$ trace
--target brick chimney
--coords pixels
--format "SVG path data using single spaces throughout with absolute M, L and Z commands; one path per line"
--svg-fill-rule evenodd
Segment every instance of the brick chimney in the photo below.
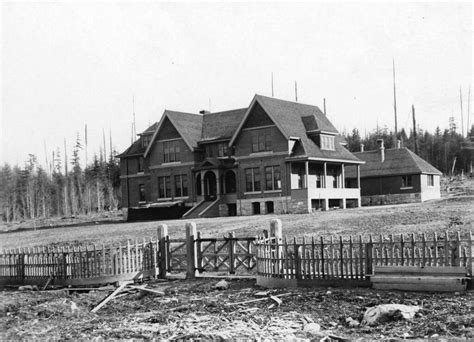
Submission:
M 399 140 L 397 140 L 397 149 L 400 149 L 401 147 L 401 141 Z
M 383 139 L 379 139 L 378 138 L 377 143 L 379 146 L 379 148 L 381 156 L 381 162 L 383 163 L 385 159 L 385 152 L 384 143 Z
M 364 152 L 364 149 L 365 145 L 361 143 L 360 146 L 360 152 Z

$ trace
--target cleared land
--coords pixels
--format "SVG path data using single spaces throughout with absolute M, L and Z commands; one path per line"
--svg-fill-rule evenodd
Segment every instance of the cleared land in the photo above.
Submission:
M 70 294 L 63 290 L 49 291 L 17 291 L 5 290 L 0 293 L 0 340 L 87 339 L 97 338 L 112 339 L 134 338 L 139 339 L 199 339 L 208 340 L 261 339 L 353 340 L 424 338 L 474 338 L 473 291 L 462 294 L 434 294 L 407 292 L 383 291 L 368 289 L 290 289 L 271 291 L 272 295 L 285 294 L 280 304 L 270 298 L 255 302 L 257 292 L 264 290 L 255 286 L 254 281 L 229 281 L 229 289 L 219 290 L 214 287 L 218 279 L 201 279 L 194 281 L 150 281 L 147 287 L 164 292 L 164 296 L 136 291 L 110 301 L 96 315 L 89 312 L 109 293 L 105 291 L 77 292 Z M 420 204 L 329 211 L 305 215 L 283 215 L 279 217 L 283 222 L 284 232 L 287 237 L 342 234 L 347 235 L 387 234 L 456 231 L 471 231 L 474 217 L 474 196 L 462 190 L 461 196 Z M 155 236 L 158 222 L 102 224 L 33 230 L 20 230 L 0 234 L 0 249 L 52 244 L 81 244 L 118 242 Z M 277 216 L 258 216 L 195 220 L 199 229 L 205 236 L 225 235 L 233 231 L 239 236 L 256 235 L 269 226 L 269 220 Z M 347 318 L 360 322 L 366 308 L 388 303 L 394 303 L 421 306 L 421 311 L 410 321 L 401 320 L 397 315 L 374 327 L 349 325 Z M 172 237 L 183 236 L 185 220 L 167 221 Z M 304 331 L 310 322 L 320 324 L 320 332 Z
M 269 228 L 269 223 L 272 218 L 280 218 L 283 223 L 283 234 L 289 237 L 341 235 L 396 234 L 405 233 L 436 232 L 440 233 L 446 230 L 472 231 L 474 219 L 474 196 L 458 196 L 422 203 L 390 206 L 366 207 L 358 209 L 336 210 L 300 215 L 268 215 L 202 219 L 193 220 L 204 236 L 214 237 L 226 235 L 233 231 L 238 236 L 255 236 L 261 234 L 263 230 Z M 90 225 L 9 231 L 0 233 L 0 249 L 52 245 L 63 245 L 70 244 L 81 245 L 88 244 L 117 243 L 131 240 L 156 237 L 156 229 L 161 222 L 168 225 L 171 237 L 183 237 L 185 233 L 185 220 L 173 220 L 171 221 L 162 221 L 126 223 L 119 222 L 111 223 L 99 223 Z

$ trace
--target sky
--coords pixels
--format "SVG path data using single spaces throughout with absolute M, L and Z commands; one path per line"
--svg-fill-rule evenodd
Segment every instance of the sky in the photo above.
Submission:
M 130 145 L 133 116 L 135 111 L 137 134 L 159 119 L 165 109 L 195 113 L 205 109 L 213 112 L 248 107 L 255 93 L 270 96 L 273 72 L 274 97 L 294 101 L 297 81 L 298 101 L 322 107 L 324 97 L 329 118 L 341 132 L 357 128 L 363 135 L 379 126 L 394 129 L 392 61 L 395 60 L 398 119 L 399 128 L 411 129 L 411 105 L 415 105 L 417 125 L 432 132 L 436 127 L 447 128 L 450 116 L 454 116 L 460 132 L 461 126 L 460 86 L 463 94 L 464 130 L 467 125 L 467 97 L 473 74 L 473 8 L 470 2 L 431 3 L 411 2 L 367 2 L 265 3 L 229 2 L 183 3 L 111 1 L 97 3 L 72 1 L 28 2 L 1 1 L 1 101 L 0 162 L 22 166 L 30 154 L 35 154 L 42 165 L 59 148 L 63 154 L 65 139 L 69 157 L 78 135 L 84 145 L 84 126 L 88 126 L 88 156 L 98 153 L 105 133 L 108 153 L 110 137 L 115 150 L 122 152 Z

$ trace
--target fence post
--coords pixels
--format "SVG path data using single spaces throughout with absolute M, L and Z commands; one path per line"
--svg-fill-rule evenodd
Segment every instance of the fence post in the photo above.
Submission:
M 235 242 L 234 237 L 235 239 L 235 234 L 236 233 L 233 232 L 229 233 L 229 273 L 231 274 L 235 274 L 235 252 L 236 254 Z
M 282 269 L 282 250 L 281 246 L 282 240 L 282 221 L 279 219 L 272 219 L 270 222 L 270 243 L 275 245 L 271 247 L 272 252 L 270 257 L 274 264 L 273 271 L 273 275 L 279 275 Z
M 168 258 L 166 244 L 166 238 L 168 235 L 168 226 L 165 224 L 160 224 L 157 231 L 158 245 L 158 270 L 159 278 L 164 279 L 166 278 L 167 270 L 167 260 Z M 156 269 L 155 272 L 156 274 Z
M 369 242 L 366 243 L 366 276 L 370 275 L 373 273 L 373 269 L 372 265 L 373 261 L 373 245 L 372 236 L 369 237 Z
M 196 224 L 192 222 L 186 222 L 186 239 L 187 261 L 187 268 L 186 279 L 194 279 L 196 276 L 197 269 L 196 271 L 197 257 L 195 247 L 195 238 L 197 234 Z

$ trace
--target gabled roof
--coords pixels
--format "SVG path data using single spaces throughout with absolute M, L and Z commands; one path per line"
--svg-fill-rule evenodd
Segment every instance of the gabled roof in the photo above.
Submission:
M 183 139 L 190 149 L 192 150 L 197 147 L 197 143 L 200 139 L 202 127 L 202 115 L 180 112 L 165 110 L 163 115 L 144 154 L 145 158 L 150 150 L 152 146 L 161 127 L 167 118 L 171 122 Z
M 409 174 L 432 174 L 441 175 L 442 173 L 433 166 L 407 148 L 396 148 L 392 149 L 385 149 L 385 153 L 384 162 L 381 161 L 381 152 L 378 150 L 373 151 L 357 152 L 353 153 L 359 158 L 367 163 L 361 166 L 360 172 L 361 178 L 368 177 L 387 176 Z M 346 173 L 346 178 L 356 178 L 356 171 L 349 168 Z
M 138 139 L 130 146 L 123 152 L 115 156 L 115 158 L 121 158 L 125 157 L 143 155 L 146 149 L 146 147 L 142 147 L 142 145 L 140 139 Z
M 260 95 L 255 95 L 246 113 L 231 140 L 230 145 L 232 145 L 241 130 L 255 103 L 258 102 L 263 109 L 272 120 L 287 140 L 291 137 L 299 137 L 302 147 L 296 150 L 297 154 L 290 156 L 300 158 L 305 157 L 327 159 L 334 159 L 361 162 L 357 158 L 340 144 L 342 141 L 337 130 L 319 108 L 315 106 L 294 102 L 277 99 Z M 320 149 L 316 142 L 307 135 L 311 131 L 318 131 L 331 133 L 336 136 L 335 150 L 328 150 Z
M 222 112 L 210 113 L 203 115 L 202 133 L 201 138 L 201 142 L 211 141 L 223 139 L 230 139 L 236 130 L 243 117 L 247 111 L 247 108 L 242 108 L 240 109 L 226 111 Z
M 158 122 L 156 122 L 153 124 L 144 131 L 141 133 L 137 135 L 150 135 L 154 133 L 158 125 Z

